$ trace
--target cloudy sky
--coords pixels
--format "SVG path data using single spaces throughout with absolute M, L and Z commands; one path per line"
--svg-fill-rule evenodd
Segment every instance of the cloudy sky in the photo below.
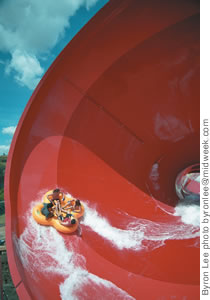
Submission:
M 35 87 L 50 65 L 65 46 L 74 36 L 108 1 L 109 0 L 62 0 L 58 1 L 52 0 L 0 0 L 0 154 L 7 153 L 16 127 L 23 111 Z

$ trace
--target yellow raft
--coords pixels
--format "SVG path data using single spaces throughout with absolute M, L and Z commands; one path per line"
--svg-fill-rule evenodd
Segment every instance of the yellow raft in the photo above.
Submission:
M 71 223 L 67 218 L 63 220 L 65 221 L 58 220 L 58 219 L 54 212 L 54 216 L 47 218 L 46 217 L 42 212 L 42 208 L 44 207 L 44 203 L 48 203 L 52 202 L 47 198 L 53 193 L 52 189 L 45 194 L 43 198 L 43 203 L 40 203 L 36 205 L 33 209 L 32 213 L 33 217 L 38 224 L 46 226 L 52 226 L 58 230 L 59 232 L 66 233 L 66 234 L 75 232 L 77 229 L 79 224 L 78 219 L 84 215 L 84 206 L 81 204 L 80 210 L 73 210 L 72 208 L 75 204 L 75 199 L 71 197 L 68 197 L 64 194 L 62 194 L 62 197 L 59 197 L 61 208 L 65 206 L 69 213 L 72 214 L 75 219 L 75 224 L 71 224 Z M 66 217 L 66 213 L 62 213 L 62 214 L 64 218 Z

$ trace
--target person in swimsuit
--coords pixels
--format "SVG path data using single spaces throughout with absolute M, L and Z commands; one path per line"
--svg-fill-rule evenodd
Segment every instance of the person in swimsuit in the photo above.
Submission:
M 61 193 L 60 189 L 54 189 L 52 194 L 48 195 L 47 198 L 53 205 L 55 210 L 55 213 L 57 217 L 59 220 L 63 220 L 63 217 L 61 209 L 61 201 L 64 200 L 64 196 L 62 192 Z
M 69 224 L 69 217 L 71 220 L 71 224 L 70 226 L 75 224 L 76 223 L 76 219 L 74 217 L 71 213 L 72 212 L 80 212 L 81 210 L 81 203 L 79 199 L 74 199 L 70 201 L 68 201 L 68 203 L 66 205 L 61 208 L 61 211 L 65 213 L 66 215 L 65 219 L 62 221 L 59 222 L 63 225 Z M 82 230 L 79 223 L 78 224 L 78 229 L 77 227 L 78 236 L 82 237 Z
M 72 225 L 76 224 L 76 220 L 72 214 L 67 213 L 65 218 L 61 219 L 63 220 L 59 219 L 61 225 L 68 226 L 74 226 Z
M 69 210 L 73 210 L 73 209 L 75 205 L 76 199 L 72 198 L 72 200 L 69 200 L 63 207 L 62 205 L 62 210 L 67 213 L 68 213 Z
M 54 216 L 53 211 L 53 204 L 51 203 L 43 203 L 43 208 L 41 209 L 41 213 L 47 218 L 45 219 L 49 219 L 49 218 Z
M 54 201 L 55 205 L 54 203 L 55 207 L 55 213 L 59 220 L 63 220 L 62 210 L 60 200 L 59 199 L 55 199 Z
M 64 196 L 62 192 L 61 193 L 60 189 L 54 189 L 52 194 L 48 195 L 47 198 L 50 202 L 54 202 L 56 200 L 60 200 L 60 201 L 64 200 Z
M 81 212 L 81 203 L 79 199 L 78 198 L 75 202 L 73 209 L 73 211 L 78 213 Z

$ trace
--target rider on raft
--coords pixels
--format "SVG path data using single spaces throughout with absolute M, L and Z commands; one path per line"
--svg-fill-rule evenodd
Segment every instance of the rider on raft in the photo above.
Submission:
M 48 195 L 47 198 L 50 202 L 51 203 L 43 203 L 44 206 L 41 210 L 42 214 L 45 215 L 46 219 L 50 218 L 56 215 L 59 221 L 62 225 L 66 225 L 69 224 L 70 219 L 71 221 L 72 226 L 73 225 L 77 222 L 73 216 L 70 212 L 72 211 L 79 212 L 81 211 L 81 204 L 79 199 L 70 201 L 64 206 L 62 208 L 61 203 L 61 201 L 64 200 L 64 194 L 59 190 L 61 189 L 55 189 L 52 194 Z M 65 218 L 64 218 L 62 213 L 66 214 Z
M 43 203 L 43 208 L 41 209 L 41 213 L 46 216 L 46 219 L 48 219 L 54 216 L 53 211 L 54 210 L 53 203 Z
M 41 210 L 42 214 L 46 216 L 46 220 L 47 219 L 54 216 L 54 210 L 55 212 L 55 213 L 59 220 L 60 218 L 61 220 L 61 200 L 65 199 L 63 193 L 59 190 L 61 189 L 55 189 L 52 194 L 48 195 L 47 198 L 50 202 L 51 203 L 43 203 L 43 207 Z

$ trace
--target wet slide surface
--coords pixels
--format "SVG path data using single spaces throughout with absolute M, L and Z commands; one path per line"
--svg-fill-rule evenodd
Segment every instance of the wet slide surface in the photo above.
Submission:
M 198 300 L 199 293 L 199 206 L 179 204 L 175 189 L 175 181 L 178 173 L 199 161 L 199 2 L 191 0 L 163 1 L 114 0 L 108 3 L 81 31 L 67 46 L 52 65 L 39 84 L 31 98 L 18 125 L 9 153 L 5 184 L 6 210 L 6 237 L 10 270 L 20 299 L 63 299 L 101 299 Z M 57 187 L 79 199 L 84 203 L 86 211 L 81 223 L 82 234 L 63 235 L 52 228 L 38 225 L 32 218 L 32 209 L 47 191 Z

